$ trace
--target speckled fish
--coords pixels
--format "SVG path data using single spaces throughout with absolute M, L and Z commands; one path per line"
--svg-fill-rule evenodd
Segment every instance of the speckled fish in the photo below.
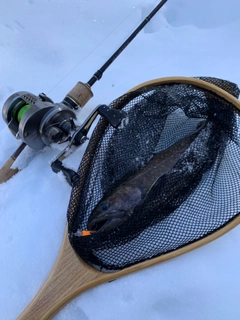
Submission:
M 181 139 L 171 146 L 153 156 L 147 164 L 134 175 L 115 189 L 100 201 L 91 214 L 88 221 L 88 231 L 95 232 L 110 230 L 119 226 L 131 216 L 136 206 L 142 203 L 148 193 L 160 177 L 168 173 L 174 166 L 183 154 L 189 147 L 201 130 L 205 125 L 207 121 L 203 120 L 199 124 L 196 130 L 191 134 Z

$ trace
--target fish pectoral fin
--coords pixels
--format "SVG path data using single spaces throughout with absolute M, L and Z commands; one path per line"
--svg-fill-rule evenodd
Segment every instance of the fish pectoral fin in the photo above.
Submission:
M 124 219 L 118 218 L 112 218 L 114 219 L 110 219 L 106 221 L 105 222 L 100 229 L 96 230 L 101 232 L 103 231 L 112 230 L 122 224 L 126 219 L 122 220 Z
M 143 202 L 144 202 L 149 194 L 156 184 L 160 183 L 160 179 L 161 181 L 162 179 L 161 183 L 164 185 L 166 181 L 166 174 L 165 174 L 161 176 L 156 178 L 156 179 L 152 184 L 146 193 L 142 201 Z
M 92 218 L 90 215 L 89 222 L 90 223 L 95 223 L 112 219 L 117 218 L 122 218 L 126 216 L 126 212 L 122 210 L 117 210 L 113 211 L 113 210 L 109 212 L 99 212 L 92 216 Z
M 104 231 L 112 229 L 118 226 L 128 219 L 128 215 L 123 211 L 122 212 L 118 212 L 118 214 L 109 216 L 107 215 L 97 216 L 90 221 L 89 220 L 88 226 L 88 230 L 97 232 L 102 231 Z

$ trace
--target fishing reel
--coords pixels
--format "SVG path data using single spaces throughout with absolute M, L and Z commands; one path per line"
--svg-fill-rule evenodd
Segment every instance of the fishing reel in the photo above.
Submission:
M 84 84 L 79 82 L 64 99 L 61 103 L 55 103 L 46 95 L 42 93 L 37 96 L 31 93 L 23 91 L 15 93 L 8 98 L 4 104 L 2 112 L 3 118 L 13 135 L 18 139 L 20 139 L 30 147 L 34 149 L 41 149 L 45 146 L 48 146 L 52 143 L 62 143 L 68 140 L 70 134 L 76 127 L 73 121 L 76 117 L 76 110 L 80 107 L 84 106 L 85 104 L 93 94 L 90 89 Z M 81 91 L 81 97 L 76 93 Z
M 21 139 L 25 145 L 38 150 L 55 143 L 61 144 L 67 141 L 67 145 L 51 164 L 52 169 L 55 173 L 62 171 L 71 185 L 76 177 L 76 172 L 63 166 L 62 162 L 67 156 L 73 152 L 87 140 L 87 135 L 90 128 L 96 117 L 99 115 L 106 119 L 115 129 L 124 124 L 126 113 L 121 110 L 113 109 L 105 105 L 100 105 L 95 108 L 81 126 L 77 126 L 74 121 L 76 118 L 76 112 L 79 108 L 83 107 L 86 103 L 93 95 L 89 85 L 79 82 L 67 95 L 61 103 L 55 103 L 46 95 L 42 93 L 37 96 L 31 93 L 23 91 L 15 93 L 8 98 L 4 104 L 2 111 L 3 118 L 11 132 L 17 139 Z

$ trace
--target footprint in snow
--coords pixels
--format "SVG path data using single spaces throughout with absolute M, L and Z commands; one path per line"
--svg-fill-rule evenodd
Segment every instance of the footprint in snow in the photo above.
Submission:
M 4 24 L 4 27 L 12 31 L 13 32 L 17 32 L 25 28 L 24 27 L 18 20 L 17 20 L 12 21 L 14 22 Z

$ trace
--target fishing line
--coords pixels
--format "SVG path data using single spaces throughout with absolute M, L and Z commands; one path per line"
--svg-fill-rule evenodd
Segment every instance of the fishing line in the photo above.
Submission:
M 65 76 L 50 89 L 51 90 L 46 93 L 49 94 L 54 89 L 65 79 L 80 65 L 97 49 L 100 45 L 116 31 L 131 15 L 147 0 L 143 0 L 137 7 L 133 7 L 136 8 L 120 22 L 108 35 L 93 48 L 85 57 L 70 70 Z

